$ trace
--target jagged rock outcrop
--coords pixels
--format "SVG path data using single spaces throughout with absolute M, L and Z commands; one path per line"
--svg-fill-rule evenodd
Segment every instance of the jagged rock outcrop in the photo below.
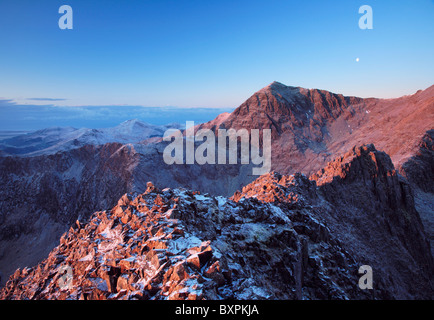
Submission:
M 373 145 L 368 145 L 354 149 L 331 162 L 323 169 L 310 178 L 318 183 L 320 194 L 336 208 L 331 215 L 325 216 L 327 223 L 348 246 L 348 251 L 360 254 L 367 263 L 379 270 L 379 277 L 384 280 L 385 285 L 393 288 L 395 296 L 404 297 L 408 294 L 417 296 L 419 291 L 432 292 L 434 269 L 433 257 L 430 253 L 430 245 L 418 212 L 415 208 L 413 191 L 407 181 L 398 175 L 388 155 L 383 152 L 377 151 Z
M 340 216 L 336 216 L 336 222 L 341 228 L 345 223 L 350 229 L 359 225 L 360 241 L 363 237 L 371 241 L 382 236 L 380 241 L 374 240 L 374 244 L 381 248 L 387 243 L 394 243 L 398 241 L 403 245 L 400 255 L 405 255 L 406 251 L 413 256 L 419 265 L 427 267 L 425 270 L 428 274 L 433 272 L 433 259 L 429 252 L 429 247 L 420 217 L 415 208 L 413 191 L 407 181 L 400 177 L 394 167 L 389 156 L 385 153 L 377 150 L 372 144 L 360 147 L 354 147 L 351 151 L 331 162 L 323 169 L 310 177 L 319 187 L 321 193 L 328 202 L 333 204 L 341 212 Z M 388 232 L 383 235 L 374 233 L 379 225 L 383 227 Z
M 309 181 L 304 175 L 283 176 L 277 173 L 262 176 L 233 196 L 234 200 L 244 197 L 254 197 L 262 201 L 276 203 L 280 206 L 295 208 L 301 203 L 307 203 L 313 206 L 313 210 L 319 210 L 317 214 L 325 221 L 331 232 L 345 244 L 345 248 L 353 255 L 378 271 L 379 286 L 389 288 L 388 293 L 395 298 L 418 297 L 419 292 L 432 292 L 433 285 L 434 265 L 429 242 L 419 215 L 415 208 L 413 192 L 408 183 L 398 175 L 388 155 L 375 149 L 374 145 L 366 145 L 361 147 L 357 147 L 331 162 L 323 169 L 311 176 Z M 317 189 L 312 185 L 318 185 Z
M 60 244 L 37 266 L 17 270 L 0 293 L 1 299 L 352 299 L 433 298 L 432 278 L 433 262 L 417 216 L 411 201 L 411 195 L 399 179 L 388 156 L 370 145 L 354 149 L 309 179 L 303 175 L 284 176 L 274 172 L 260 177 L 230 199 L 182 189 L 158 189 L 150 182 L 143 194 L 123 196 L 112 210 L 93 213 L 87 222 L 79 221 L 61 237 Z M 374 271 L 374 290 L 365 291 L 358 288 L 358 268 L 365 263 L 371 265 Z M 68 271 L 73 275 L 68 286 Z M 367 200 L 370 204 L 357 204 Z
M 111 211 L 96 212 L 86 224 L 78 222 L 61 238 L 60 243 L 43 262 L 34 267 L 16 271 L 0 294 L 1 299 L 244 299 L 353 298 L 370 296 L 357 289 L 357 277 L 355 273 L 356 263 L 330 234 L 325 226 L 314 219 L 308 211 L 303 210 L 289 214 L 273 204 L 262 203 L 255 199 L 244 199 L 234 202 L 221 197 L 213 197 L 181 189 L 170 189 L 158 190 L 149 182 L 147 192 L 134 198 L 128 195 L 123 196 Z M 71 268 L 72 282 L 70 288 L 62 276 L 67 267 Z M 308 227 L 321 231 L 317 234 L 305 233 Z

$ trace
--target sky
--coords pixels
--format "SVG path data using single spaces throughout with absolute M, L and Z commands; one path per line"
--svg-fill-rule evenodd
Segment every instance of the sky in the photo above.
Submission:
M 222 111 L 232 111 L 256 91 L 274 81 L 288 85 L 323 89 L 338 93 L 363 97 L 391 98 L 413 93 L 434 84 L 434 0 L 366 0 L 362 1 L 348 0 L 325 1 L 321 0 L 294 1 L 288 0 L 230 0 L 152 0 L 101 1 L 95 0 L 0 0 L 0 130 L 26 130 L 54 124 L 81 126 L 108 126 L 110 121 L 104 122 L 100 112 L 105 111 L 106 118 L 124 120 L 137 117 L 132 113 L 140 113 L 141 120 L 167 123 L 193 116 L 209 121 Z M 57 24 L 60 18 L 59 7 L 66 4 L 73 8 L 73 30 L 61 30 Z M 359 6 L 370 5 L 373 11 L 373 30 L 359 29 Z

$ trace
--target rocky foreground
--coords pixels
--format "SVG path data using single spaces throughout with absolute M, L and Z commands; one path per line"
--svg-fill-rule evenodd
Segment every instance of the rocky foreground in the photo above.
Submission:
M 65 128 L 50 129 L 4 141 L 0 145 L 0 286 L 5 286 L 5 281 L 16 269 L 37 264 L 58 244 L 60 237 L 76 220 L 87 221 L 93 212 L 113 207 L 122 195 L 143 193 L 148 181 L 153 181 L 158 188 L 183 188 L 228 197 L 253 181 L 252 164 L 214 165 L 168 165 L 164 162 L 163 153 L 168 143 L 155 138 L 139 141 L 163 132 L 134 121 L 128 121 L 108 131 Z M 323 90 L 286 86 L 276 81 L 255 93 L 231 113 L 222 114 L 213 120 L 195 127 L 213 129 L 217 134 L 219 129 L 272 129 L 272 170 L 287 176 L 299 172 L 311 176 L 338 156 L 344 154 L 354 146 L 372 143 L 390 156 L 397 171 L 409 181 L 414 189 L 417 209 L 434 246 L 434 195 L 433 191 L 434 163 L 433 127 L 434 111 L 434 86 L 409 96 L 392 99 L 385 99 L 349 97 Z M 358 207 L 364 203 L 370 213 L 372 208 L 368 193 L 368 200 L 353 201 Z M 354 217 L 349 213 L 354 206 L 331 204 L 340 210 L 348 208 L 347 217 Z M 365 226 L 362 213 L 359 217 Z
M 53 249 L 45 260 L 31 268 L 17 269 L 0 292 L 0 299 L 216 299 L 432 299 L 434 263 L 418 212 L 414 208 L 413 194 L 407 182 L 397 174 L 388 155 L 375 149 L 374 145 L 363 145 L 338 158 L 309 178 L 300 174 L 284 176 L 274 172 L 262 176 L 229 198 L 200 193 L 180 188 L 159 190 L 150 181 L 144 194 L 125 194 L 112 210 L 95 212 L 87 221 L 78 221 L 61 237 L 59 245 Z M 361 290 L 358 286 L 360 265 L 369 265 L 373 268 L 374 286 L 373 290 Z

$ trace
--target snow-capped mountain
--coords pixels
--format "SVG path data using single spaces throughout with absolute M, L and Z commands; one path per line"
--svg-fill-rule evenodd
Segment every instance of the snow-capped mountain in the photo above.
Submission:
M 182 126 L 175 123 L 161 126 L 153 125 L 136 119 L 126 121 L 113 128 L 91 129 L 86 128 L 60 127 L 56 127 L 39 130 L 0 141 L 0 150 L 7 154 L 23 156 L 33 156 L 45 154 L 53 154 L 60 151 L 65 151 L 80 147 L 87 145 L 101 145 L 112 142 L 121 143 L 136 143 L 154 137 L 162 137 L 165 131 L 169 128 L 174 128 L 178 129 Z

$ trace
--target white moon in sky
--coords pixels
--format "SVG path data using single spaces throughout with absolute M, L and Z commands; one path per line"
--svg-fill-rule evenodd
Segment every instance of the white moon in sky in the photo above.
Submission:
M 356 58 L 356 62 L 359 62 L 359 58 Z

